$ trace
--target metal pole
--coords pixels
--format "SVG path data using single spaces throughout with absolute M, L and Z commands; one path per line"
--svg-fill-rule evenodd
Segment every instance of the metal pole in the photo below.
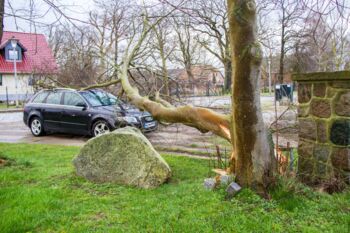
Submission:
M 16 103 L 16 108 L 20 107 L 19 106 L 18 90 L 18 86 L 17 73 L 16 63 L 17 59 L 15 56 L 17 51 L 16 50 L 14 47 L 14 56 L 13 60 L 14 64 L 14 73 L 15 83 L 15 87 Z
M 9 104 L 8 93 L 8 88 L 6 85 L 6 98 L 7 108 L 9 108 Z

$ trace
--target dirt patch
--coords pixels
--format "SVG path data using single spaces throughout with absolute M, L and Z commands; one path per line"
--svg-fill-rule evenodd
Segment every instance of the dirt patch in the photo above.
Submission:
M 7 160 L 3 159 L 0 158 L 0 167 L 5 166 L 7 164 Z
M 2 155 L 0 155 L 0 169 L 1 167 L 10 166 L 12 165 L 16 162 L 12 159 L 10 159 Z
M 159 130 L 146 135 L 156 149 L 164 153 L 164 152 L 185 154 L 204 157 L 209 157 L 217 154 L 216 146 L 219 145 L 220 153 L 224 158 L 230 156 L 231 150 L 231 146 L 229 142 L 211 133 L 206 133 L 204 134 L 193 128 L 179 124 L 174 124 L 169 126 L 160 126 Z M 279 132 L 278 141 L 280 147 L 286 147 L 288 143 L 290 147 L 297 147 L 298 141 L 298 132 L 293 128 L 285 128 L 283 131 Z M 273 139 L 276 143 L 276 134 L 273 134 Z
M 204 156 L 211 156 L 212 154 L 216 154 L 216 145 L 219 145 L 221 154 L 229 154 L 231 150 L 229 142 L 222 142 L 224 140 L 211 133 L 207 133 L 203 134 L 196 129 L 180 124 L 174 124 L 169 126 L 160 126 L 159 130 L 146 134 L 147 138 L 151 141 L 155 148 L 165 152 L 178 152 L 182 154 L 185 153 L 193 155 Z

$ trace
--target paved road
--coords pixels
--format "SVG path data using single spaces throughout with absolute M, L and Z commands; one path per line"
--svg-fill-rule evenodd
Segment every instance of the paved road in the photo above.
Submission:
M 29 128 L 24 124 L 22 120 L 23 116 L 23 112 L 18 112 L 14 113 L 0 113 L 0 142 L 6 142 L 15 143 L 19 142 L 30 143 L 49 144 L 70 145 L 74 145 L 78 146 L 82 145 L 89 139 L 88 137 L 67 135 L 63 134 L 54 134 L 43 137 L 36 137 L 32 136 Z
M 27 143 L 50 144 L 82 146 L 89 138 L 85 136 L 77 136 L 62 134 L 53 134 L 42 137 L 33 137 L 30 130 L 22 121 L 23 113 L 19 112 L 14 113 L 0 113 L 0 142 L 5 142 L 16 143 L 20 142 Z M 179 129 L 174 129 L 170 127 L 146 135 L 152 143 L 159 145 L 174 145 L 179 144 L 183 146 L 193 143 L 188 141 L 179 140 L 180 142 L 172 140 L 175 138 L 185 138 L 189 135 L 200 138 L 200 142 L 207 141 L 201 136 L 205 136 L 193 129 L 189 134 L 188 129 L 183 128 Z M 204 106 L 219 107 L 230 103 L 230 97 L 196 97 L 189 100 L 194 104 Z M 262 97 L 262 105 L 268 104 L 268 106 L 263 112 L 263 117 L 268 126 L 275 118 L 273 110 L 269 109 L 272 107 L 273 99 L 272 97 Z M 288 121 L 293 121 L 293 117 L 295 120 L 295 113 L 291 112 Z M 167 132 L 171 130 L 171 133 Z M 167 144 L 166 142 L 170 140 Z

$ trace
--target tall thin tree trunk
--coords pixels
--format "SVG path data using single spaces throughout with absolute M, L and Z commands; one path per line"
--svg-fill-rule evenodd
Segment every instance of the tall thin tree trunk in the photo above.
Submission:
M 162 67 L 163 85 L 164 85 L 163 92 L 166 96 L 170 96 L 169 79 L 168 71 L 167 67 L 166 60 L 164 52 L 164 48 L 163 45 L 160 45 L 160 55 L 162 63 Z
M 257 40 L 256 9 L 255 1 L 247 0 L 228 0 L 230 35 L 230 40 L 233 53 L 233 61 L 234 73 L 232 77 L 233 86 L 232 95 L 232 121 L 231 138 L 234 151 L 232 157 L 231 169 L 236 175 L 238 183 L 243 186 L 252 188 L 262 195 L 266 195 L 266 190 L 271 181 L 275 167 L 275 161 L 272 146 L 268 138 L 267 129 L 263 122 L 262 114 L 260 104 L 259 82 L 262 57 L 262 51 L 260 45 Z
M 194 87 L 195 89 L 194 82 L 194 78 L 192 70 L 192 66 L 189 64 L 188 63 L 185 67 L 188 78 L 189 84 L 189 88 L 192 93 L 189 94 L 195 94 L 195 92 Z
M 5 0 L 0 0 L 0 42 L 2 39 L 3 33 L 4 23 L 3 25 L 4 15 L 4 8 Z
M 284 65 L 285 49 L 285 40 L 284 36 L 285 32 L 285 28 L 282 24 L 281 42 L 280 55 L 280 59 L 279 70 L 277 83 L 283 84 L 284 70 Z
M 118 61 L 119 57 L 118 59 L 119 50 L 118 52 L 119 46 L 119 41 L 118 43 L 119 36 L 118 38 L 118 34 L 116 31 L 115 35 L 114 48 L 115 49 L 114 54 L 114 66 L 115 66 L 113 70 L 114 70 L 113 75 L 116 80 L 118 77 L 117 66 L 118 68 Z
M 228 59 L 227 59 L 224 64 L 225 74 L 225 80 L 224 87 L 225 91 L 229 91 L 231 90 L 232 80 L 232 61 Z
M 162 73 L 163 77 L 164 93 L 166 96 L 170 96 L 170 89 L 169 85 L 168 72 L 166 64 L 165 67 L 164 65 L 162 69 L 163 71 L 162 70 L 163 75 Z

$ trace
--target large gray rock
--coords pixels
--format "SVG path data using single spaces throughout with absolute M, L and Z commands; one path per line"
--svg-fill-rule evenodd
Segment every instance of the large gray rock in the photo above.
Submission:
M 82 176 L 90 181 L 99 183 L 104 182 L 109 182 L 130 185 L 145 188 L 153 188 L 158 186 L 165 182 L 171 175 L 171 171 L 168 165 L 162 157 L 158 154 L 145 136 L 137 129 L 130 127 L 125 127 L 114 131 L 110 133 L 90 139 L 83 147 L 73 161 L 78 176 Z

